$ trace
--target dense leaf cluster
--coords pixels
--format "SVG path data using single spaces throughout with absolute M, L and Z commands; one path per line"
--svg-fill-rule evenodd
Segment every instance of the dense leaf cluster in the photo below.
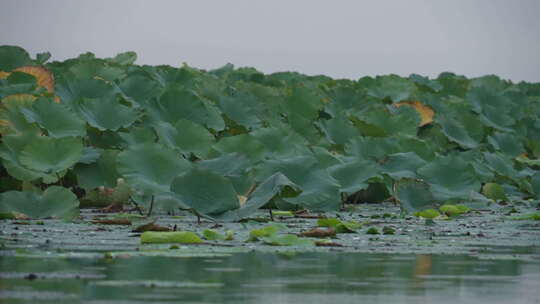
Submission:
M 28 209 L 32 202 L 46 216 L 63 216 L 67 211 L 46 211 L 44 205 L 62 199 L 68 211 L 77 203 L 70 191 L 83 189 L 88 193 L 98 187 L 115 188 L 122 180 L 130 187 L 132 200 L 141 205 L 170 210 L 179 208 L 190 209 L 200 215 L 221 219 L 239 219 L 268 204 L 279 209 L 302 208 L 319 211 L 337 210 L 343 201 L 380 201 L 394 198 L 407 211 L 426 209 L 435 204 L 481 202 L 500 199 L 521 201 L 540 195 L 540 84 L 512 83 L 492 75 L 471 79 L 450 73 L 442 73 L 435 80 L 414 74 L 406 78 L 393 75 L 361 78 L 357 81 L 284 72 L 266 75 L 252 68 L 236 68 L 230 64 L 208 72 L 185 65 L 181 67 L 135 65 L 136 54 L 131 52 L 120 54 L 114 58 L 100 59 L 89 53 L 61 62 L 45 63 L 50 55 L 41 53 L 34 60 L 20 47 L 0 46 L 0 145 L 1 177 L 0 212 L 16 211 L 38 216 L 42 213 Z

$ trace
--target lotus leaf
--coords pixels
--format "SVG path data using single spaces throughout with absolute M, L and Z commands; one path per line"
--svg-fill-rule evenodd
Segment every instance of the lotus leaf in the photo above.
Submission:
M 74 164 L 78 162 L 81 157 L 83 149 L 83 144 L 80 138 L 74 137 L 70 137 L 56 138 L 44 136 L 37 136 L 20 150 L 20 154 L 19 159 L 21 164 L 28 169 L 37 171 L 46 174 L 56 174 L 64 170 L 71 168 Z
M 236 209 L 240 207 L 239 203 L 236 196 L 237 195 L 231 181 L 221 175 L 217 174 L 212 171 L 205 169 L 194 167 L 179 175 L 172 181 L 171 189 L 179 198 L 182 202 L 199 213 L 209 215 L 218 215 L 227 211 Z
M 171 183 L 177 175 L 187 170 L 191 167 L 190 163 L 174 151 L 158 144 L 150 143 L 137 145 L 125 150 L 118 154 L 117 159 L 117 169 L 120 175 L 124 177 L 127 183 L 135 189 L 152 194 L 156 194 L 164 192 L 169 192 Z
M 43 129 L 47 130 L 48 135 L 55 138 L 85 136 L 86 134 L 85 122 L 82 120 L 66 106 L 55 102 L 48 98 L 39 98 L 31 104 L 30 108 L 22 108 L 21 111 L 25 116 L 28 122 L 33 123 L 38 123 Z
M 25 192 L 11 191 L 0 193 L 0 212 L 15 212 L 22 213 L 32 218 L 39 218 L 54 217 L 66 219 L 71 219 L 75 217 L 79 214 L 79 202 L 76 196 L 72 192 L 65 188 L 57 186 L 51 186 L 41 194 L 34 192 Z

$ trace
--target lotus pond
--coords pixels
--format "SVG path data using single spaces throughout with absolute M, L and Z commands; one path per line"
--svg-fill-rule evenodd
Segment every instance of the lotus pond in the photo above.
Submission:
M 83 303 L 254 302 L 413 302 L 538 303 L 539 268 L 540 222 L 540 83 L 516 83 L 491 75 L 471 79 L 446 72 L 433 79 L 419 75 L 363 77 L 357 80 L 340 79 L 289 72 L 265 74 L 248 67 L 237 68 L 231 64 L 209 71 L 183 65 L 179 67 L 137 65 L 135 52 L 125 52 L 111 58 L 98 58 L 90 52 L 69 60 L 49 62 L 51 53 L 31 55 L 18 46 L 0 46 L 0 299 L 2 303 L 47 302 Z
M 95 210 L 83 210 L 79 219 L 73 223 L 56 220 L 15 220 L 2 222 L 0 261 L 0 298 L 3 303 L 180 303 L 288 303 L 314 301 L 318 303 L 356 303 L 363 300 L 372 303 L 451 303 L 469 301 L 476 303 L 538 303 L 540 277 L 540 224 L 534 220 L 514 220 L 505 215 L 507 208 L 499 207 L 448 220 L 437 220 L 426 226 L 425 220 L 414 217 L 381 216 L 381 212 L 399 213 L 398 206 L 384 205 L 364 205 L 348 212 L 335 213 L 344 222 L 361 221 L 361 226 L 327 239 L 334 246 L 317 246 L 313 244 L 269 244 L 267 240 L 250 240 L 252 231 L 260 231 L 267 227 L 284 227 L 277 234 L 300 234 L 319 226 L 320 219 L 278 215 L 270 223 L 267 212 L 257 212 L 252 220 L 241 223 L 225 223 L 218 225 L 204 219 L 200 224 L 191 216 L 162 216 L 153 223 L 160 226 L 195 232 L 205 242 L 196 244 L 170 243 L 142 243 L 141 232 L 133 232 L 135 225 L 111 225 L 102 218 L 126 218 L 122 215 L 104 214 Z M 204 232 L 210 230 L 225 236 L 227 231 L 234 231 L 232 238 L 215 240 L 212 235 Z M 383 234 L 384 227 L 392 227 L 394 234 Z M 368 234 L 369 228 L 376 228 L 381 234 Z

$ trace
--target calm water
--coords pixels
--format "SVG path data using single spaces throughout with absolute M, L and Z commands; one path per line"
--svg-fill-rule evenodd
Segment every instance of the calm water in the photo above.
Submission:
M 464 256 L 438 255 L 396 255 L 348 253 L 303 253 L 293 254 L 245 253 L 226 256 L 186 258 L 147 257 L 119 258 L 113 260 L 80 258 L 60 259 L 22 258 L 5 256 L 0 258 L 0 303 L 274 303 L 473 303 L 540 303 L 540 248 L 528 248 L 526 253 L 529 261 L 507 259 L 490 260 Z M 38 277 L 32 280 L 28 277 L 31 272 Z M 499 254 L 506 254 L 503 249 Z

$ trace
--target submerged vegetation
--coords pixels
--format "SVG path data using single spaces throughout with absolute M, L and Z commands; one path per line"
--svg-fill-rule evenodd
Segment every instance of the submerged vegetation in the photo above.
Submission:
M 449 218 L 495 203 L 511 203 L 533 208 L 537 206 L 540 192 L 540 84 L 507 81 L 493 75 L 470 79 L 450 73 L 442 73 L 435 80 L 415 74 L 406 77 L 390 75 L 349 80 L 287 72 L 264 74 L 252 68 L 236 68 L 230 64 L 207 72 L 185 65 L 181 67 L 135 65 L 136 53 L 129 52 L 101 60 L 89 52 L 62 62 L 47 62 L 51 54 L 43 53 L 31 58 L 25 50 L 14 46 L 0 46 L 0 214 L 13 218 L 76 218 L 81 206 L 113 206 L 131 205 L 142 214 L 188 210 L 197 216 L 220 222 L 241 220 L 251 216 L 263 207 L 282 210 L 337 211 L 349 203 L 390 201 L 400 205 L 402 214 L 416 214 L 427 219 Z M 262 232 L 251 236 L 271 245 L 306 243 L 301 237 Z M 359 223 L 325 219 L 315 233 L 337 233 L 358 229 Z M 206 239 L 232 239 L 231 232 L 224 236 L 208 229 L 204 234 Z M 162 241 L 161 234 L 146 234 L 145 242 L 156 236 Z M 177 232 L 175 237 L 184 238 L 183 232 Z M 394 234 L 389 227 L 382 233 Z M 380 234 L 375 228 L 367 233 Z M 282 212 L 284 216 L 297 214 Z

